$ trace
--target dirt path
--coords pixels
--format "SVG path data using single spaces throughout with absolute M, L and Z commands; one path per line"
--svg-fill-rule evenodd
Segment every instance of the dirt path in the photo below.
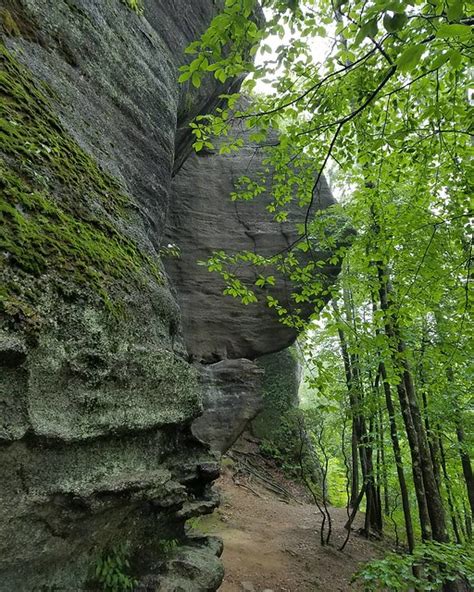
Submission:
M 334 532 L 332 546 L 322 548 L 319 543 L 319 527 L 321 518 L 315 506 L 309 504 L 285 503 L 269 492 L 252 482 L 252 487 L 257 491 L 260 497 L 234 483 L 228 471 L 217 483 L 223 499 L 220 510 L 207 525 L 206 530 L 222 537 L 224 541 L 224 552 L 223 557 L 226 573 L 220 592 L 341 592 L 355 589 L 350 584 L 351 576 L 361 563 L 382 554 L 381 545 L 353 535 L 344 552 L 338 552 L 337 548 L 345 535 L 344 524 L 346 520 L 345 510 L 333 508 L 331 512 Z

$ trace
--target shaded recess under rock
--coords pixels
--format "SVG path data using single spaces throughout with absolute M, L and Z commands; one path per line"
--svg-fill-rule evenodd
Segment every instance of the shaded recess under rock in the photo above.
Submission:
M 190 156 L 191 139 L 185 125 L 195 116 L 217 106 L 220 94 L 234 88 L 238 82 L 222 85 L 210 78 L 198 89 L 176 83 L 184 48 L 204 30 L 223 3 L 212 0 L 144 0 L 144 16 L 134 13 L 123 0 L 1 0 L 0 5 L 0 121 L 1 259 L 0 332 L 0 592 L 77 592 L 96 589 L 95 568 L 102 553 L 126 542 L 133 576 L 139 578 L 138 590 L 216 591 L 222 578 L 221 545 L 208 537 L 192 537 L 184 530 L 187 518 L 212 511 L 218 502 L 211 486 L 219 472 L 218 458 L 204 441 L 210 438 L 194 436 L 190 425 L 214 396 L 221 397 L 210 411 L 228 422 L 221 436 L 227 446 L 256 412 L 259 374 L 250 360 L 241 360 L 284 348 L 293 340 L 261 306 L 247 310 L 219 297 L 221 285 L 192 266 L 192 240 L 196 240 L 194 255 L 201 256 L 225 240 L 240 250 L 262 237 L 261 247 L 277 249 L 291 239 L 269 222 L 254 225 L 255 213 L 238 210 L 226 198 L 249 152 L 235 160 Z M 190 281 L 183 284 L 179 269 L 169 269 L 171 283 L 158 254 L 161 242 L 170 239 L 181 246 Z M 197 194 L 193 212 L 189 182 L 198 187 L 198 178 L 212 200 L 206 203 Z M 163 541 L 172 541 L 176 548 L 170 556 L 162 554 Z M 187 243 L 181 239 L 186 228 L 192 235 Z

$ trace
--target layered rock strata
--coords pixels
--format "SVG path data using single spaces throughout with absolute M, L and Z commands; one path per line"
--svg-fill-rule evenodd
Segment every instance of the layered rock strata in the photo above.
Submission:
M 240 132 L 246 144 L 238 153 L 222 154 L 205 152 L 191 154 L 173 181 L 166 236 L 180 248 L 180 257 L 165 260 L 166 268 L 176 289 L 182 316 L 186 345 L 194 361 L 209 363 L 228 358 L 253 358 L 278 351 L 292 344 L 297 334 L 296 330 L 279 322 L 277 312 L 265 305 L 265 295 L 271 295 L 290 311 L 295 307 L 290 297 L 295 288 L 284 274 L 274 272 L 277 279 L 275 286 L 267 286 L 264 291 L 254 287 L 260 301 L 243 306 L 238 298 L 221 296 L 226 285 L 217 273 L 210 274 L 206 266 L 199 263 L 207 261 L 214 251 L 224 250 L 230 254 L 248 251 L 267 257 L 285 251 L 298 237 L 296 225 L 304 222 L 306 209 L 299 206 L 296 198 L 287 205 L 288 214 L 286 223 L 277 222 L 267 207 L 274 198 L 269 192 L 259 195 L 258 199 L 250 201 L 232 201 L 230 197 L 239 178 L 244 175 L 252 179 L 264 168 L 265 153 L 262 147 L 249 139 L 249 132 Z M 318 197 L 312 209 L 313 214 L 332 205 L 335 201 L 324 178 L 317 191 Z M 248 264 L 239 271 L 239 278 L 252 285 L 263 270 Z M 337 276 L 339 266 L 328 264 L 320 269 L 319 276 L 331 281 Z M 315 245 L 313 251 L 318 258 L 327 259 L 332 254 L 319 251 Z

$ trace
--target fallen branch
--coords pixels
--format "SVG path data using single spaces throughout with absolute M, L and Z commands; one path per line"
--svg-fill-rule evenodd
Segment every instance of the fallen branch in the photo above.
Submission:
M 238 486 L 244 488 L 248 490 L 256 496 L 261 499 L 263 499 L 263 496 L 260 494 L 254 489 L 249 485 L 241 482 L 237 480 L 233 477 L 233 482 Z
M 299 504 L 302 504 L 297 498 L 293 496 L 289 490 L 276 482 L 269 472 L 261 467 L 256 467 L 247 457 L 251 455 L 258 458 L 258 455 L 254 453 L 246 453 L 239 451 L 233 451 L 227 453 L 229 457 L 233 459 L 237 464 L 239 470 L 250 475 L 262 483 L 263 486 L 270 491 L 286 498 L 294 501 Z

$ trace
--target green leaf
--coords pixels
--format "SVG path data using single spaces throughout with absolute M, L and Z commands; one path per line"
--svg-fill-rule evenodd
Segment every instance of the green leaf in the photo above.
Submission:
M 405 14 L 401 13 L 396 13 L 393 17 L 386 13 L 383 19 L 383 24 L 388 33 L 392 33 L 396 32 L 400 30 L 404 27 L 408 20 L 408 18 Z
M 449 60 L 451 65 L 455 70 L 458 69 L 462 62 L 462 53 L 454 49 L 451 49 L 449 53 Z
M 461 24 L 442 24 L 437 31 L 436 36 L 443 39 L 457 38 L 466 39 L 471 36 L 472 30 L 470 26 Z
M 422 55 L 425 48 L 421 45 L 411 45 L 403 51 L 397 61 L 398 66 L 401 71 L 404 72 L 410 71 L 414 69 L 418 63 Z
M 355 39 L 354 43 L 357 47 L 366 37 L 375 37 L 377 33 L 378 29 L 377 18 L 373 18 L 364 24 L 360 29 Z
M 373 18 L 365 25 L 367 33 L 367 36 L 371 37 L 375 37 L 376 33 L 377 35 L 378 27 L 377 18 Z
M 432 63 L 432 68 L 436 69 L 443 65 L 450 57 L 449 51 L 445 53 L 441 53 L 437 55 L 437 56 Z
M 458 21 L 463 15 L 463 4 L 462 0 L 448 0 L 447 16 L 450 21 Z
M 223 83 L 226 81 L 227 77 L 227 76 L 224 70 L 220 68 L 215 71 L 214 75 L 216 79 Z
M 184 72 L 179 76 L 178 81 L 180 83 L 182 83 L 186 81 L 190 78 L 190 73 L 191 72 L 188 71 Z
M 192 75 L 191 80 L 194 87 L 199 88 L 201 84 L 201 78 L 198 72 L 194 72 Z

